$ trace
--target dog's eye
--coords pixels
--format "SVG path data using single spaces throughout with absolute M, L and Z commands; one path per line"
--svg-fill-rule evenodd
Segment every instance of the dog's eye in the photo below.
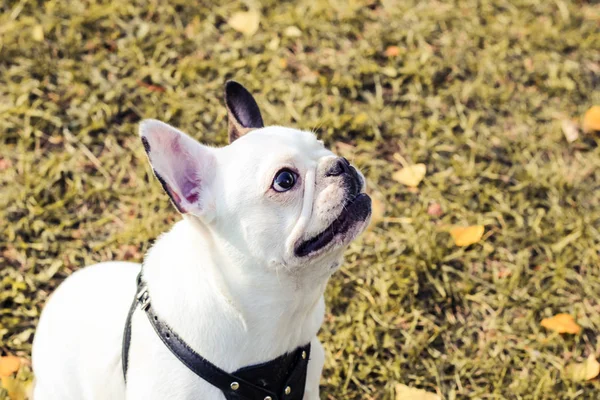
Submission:
M 281 169 L 276 175 L 273 181 L 272 187 L 275 191 L 280 192 L 284 192 L 289 190 L 293 187 L 296 182 L 296 175 L 291 171 L 287 169 Z

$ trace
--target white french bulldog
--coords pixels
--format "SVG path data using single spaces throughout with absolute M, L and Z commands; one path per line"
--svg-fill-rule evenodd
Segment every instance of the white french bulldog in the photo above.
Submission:
M 154 120 L 141 122 L 140 134 L 154 173 L 183 217 L 168 233 L 160 237 L 145 256 L 142 275 L 149 293 L 153 310 L 196 353 L 227 373 L 274 359 L 311 343 L 304 388 L 287 387 L 278 400 L 298 390 L 304 391 L 303 399 L 318 399 L 324 352 L 316 336 L 324 316 L 324 290 L 329 277 L 339 267 L 345 247 L 369 224 L 371 200 L 364 192 L 365 181 L 362 175 L 344 159 L 333 154 L 310 132 L 275 126 L 264 127 L 260 112 L 252 96 L 240 84 L 229 81 L 225 89 L 229 120 L 230 145 L 220 148 L 207 147 L 167 124 Z M 129 359 L 125 380 L 123 376 L 121 352 L 128 310 L 136 294 L 136 279 L 142 265 L 122 262 L 106 262 L 85 268 L 73 274 L 51 296 L 41 316 L 33 344 L 33 369 L 36 376 L 34 400 L 76 400 L 229 399 L 222 390 L 195 374 L 166 347 L 140 306 L 132 313 Z M 231 382 L 231 388 L 237 390 L 238 382 Z

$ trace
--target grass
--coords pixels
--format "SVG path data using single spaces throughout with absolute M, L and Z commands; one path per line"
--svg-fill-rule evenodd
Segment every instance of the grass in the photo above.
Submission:
M 243 36 L 226 23 L 235 12 L 248 10 L 246 5 L 234 2 L 218 5 L 186 1 L 18 1 L 0 2 L 0 353 L 28 357 L 37 317 L 48 295 L 71 272 L 93 262 L 116 259 L 139 260 L 155 238 L 179 218 L 148 169 L 136 132 L 139 120 L 152 117 L 167 121 L 212 146 L 226 144 L 226 112 L 221 98 L 224 80 L 235 77 L 255 93 L 267 123 L 316 130 L 325 141 L 360 166 L 386 215 L 348 251 L 346 263 L 327 288 L 328 312 L 320 335 L 328 354 L 321 388 L 323 399 L 393 399 L 398 382 L 438 393 L 447 399 L 600 399 L 600 381 L 577 383 L 566 378 L 563 367 L 600 351 L 600 135 L 587 133 L 568 144 L 561 131 L 561 120 L 580 117 L 591 105 L 600 104 L 600 8 L 595 2 L 526 0 L 403 1 L 251 2 L 260 13 L 260 27 L 253 36 Z M 401 159 L 427 164 L 427 177 L 415 191 L 390 179 Z M 447 226 L 484 224 L 487 232 L 481 242 L 468 247 L 454 247 Z M 558 335 L 540 327 L 541 318 L 569 312 L 583 328 L 579 335 Z M 428 206 L 438 203 L 443 213 L 437 216 L 427 214 Z

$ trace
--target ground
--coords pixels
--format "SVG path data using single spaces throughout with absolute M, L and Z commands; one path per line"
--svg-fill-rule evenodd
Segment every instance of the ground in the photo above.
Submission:
M 179 217 L 149 170 L 136 131 L 140 119 L 157 117 L 216 147 L 226 143 L 226 111 L 222 100 L 223 82 L 234 77 L 255 93 L 266 123 L 315 130 L 327 144 L 356 163 L 365 174 L 380 214 L 372 228 L 348 249 L 346 263 L 327 287 L 327 317 L 321 332 L 327 359 L 321 387 L 323 399 L 394 399 L 398 384 L 424 389 L 450 399 L 600 399 L 600 381 L 577 383 L 569 379 L 563 367 L 600 351 L 600 134 L 583 132 L 572 142 L 567 141 L 560 126 L 569 120 L 578 123 L 585 110 L 600 102 L 600 7 L 592 1 L 496 0 L 466 0 L 449 3 L 432 0 L 323 2 L 248 2 L 260 23 L 256 31 L 247 15 L 230 22 L 235 13 L 248 11 L 247 5 L 235 2 L 211 6 L 193 1 L 25 1 L 0 3 L 0 353 L 29 357 L 35 324 L 48 294 L 69 274 L 88 263 L 115 259 L 140 260 L 154 239 Z M 448 232 L 451 225 L 485 225 L 483 240 L 466 247 L 456 247 Z M 579 334 L 556 334 L 540 326 L 541 320 L 558 313 L 571 314 L 582 328 Z M 416 190 L 400 184 L 391 177 L 403 164 L 425 163 L 428 172 Z

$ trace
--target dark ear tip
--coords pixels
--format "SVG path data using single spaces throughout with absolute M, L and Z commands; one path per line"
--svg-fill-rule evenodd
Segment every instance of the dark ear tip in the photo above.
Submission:
M 232 80 L 226 81 L 225 88 L 224 99 L 229 115 L 229 120 L 243 128 L 262 128 L 264 125 L 259 108 L 253 96 L 244 86 L 237 82 Z M 230 132 L 230 138 L 233 136 Z
M 228 80 L 225 84 L 225 96 L 231 96 L 242 93 L 246 93 L 250 94 L 248 90 L 242 85 L 238 82 L 233 80 Z
M 243 86 L 240 83 L 234 80 L 227 80 L 225 84 L 226 89 L 230 87 L 237 86 Z

